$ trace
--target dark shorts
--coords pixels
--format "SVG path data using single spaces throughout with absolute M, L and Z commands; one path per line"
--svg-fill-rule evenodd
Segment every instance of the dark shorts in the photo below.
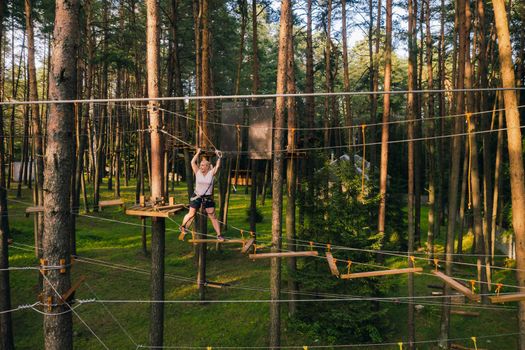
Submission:
M 196 209 L 200 209 L 201 205 L 206 209 L 211 208 L 215 208 L 215 203 L 212 196 L 200 196 L 202 197 L 198 197 L 195 199 L 190 201 L 190 207 Z M 192 198 L 196 196 L 195 193 Z

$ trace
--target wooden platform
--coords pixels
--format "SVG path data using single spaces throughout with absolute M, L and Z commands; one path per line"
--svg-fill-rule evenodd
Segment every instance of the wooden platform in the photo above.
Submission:
M 144 217 L 162 217 L 167 218 L 174 215 L 180 211 L 185 210 L 185 204 L 179 204 L 163 206 L 158 206 L 146 205 L 142 206 L 140 205 L 134 205 L 126 210 L 126 215 Z
M 118 198 L 118 199 L 111 200 L 99 201 L 99 208 L 101 211 L 104 207 L 119 206 L 124 207 L 124 202 L 122 199 Z
M 525 293 L 512 293 L 508 294 L 503 294 L 496 296 L 490 296 L 489 298 L 492 304 L 493 303 L 499 303 L 510 302 L 521 301 L 525 300 Z
M 249 258 L 252 259 L 268 258 L 281 257 L 301 257 L 314 256 L 318 256 L 318 252 L 316 251 L 303 251 L 299 252 L 287 252 L 271 253 L 253 254 L 249 254 Z
M 405 268 L 403 269 L 395 269 L 387 270 L 373 271 L 356 273 L 346 274 L 342 274 L 339 278 L 343 279 L 364 278 L 371 277 L 383 276 L 401 274 L 412 273 L 422 272 L 424 270 L 421 268 Z
M 25 211 L 26 217 L 29 217 L 29 214 L 39 213 L 43 213 L 44 211 L 44 207 L 42 206 L 34 206 L 32 207 L 27 207 Z
M 467 287 L 450 277 L 443 273 L 439 271 L 433 271 L 431 272 L 452 288 L 463 294 L 468 298 L 471 300 L 476 301 L 480 301 L 481 297 L 478 295 L 474 293 Z

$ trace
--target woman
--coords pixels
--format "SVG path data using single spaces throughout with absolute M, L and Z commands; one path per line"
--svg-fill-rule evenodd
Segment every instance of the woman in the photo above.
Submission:
M 209 161 L 205 159 L 198 163 L 199 156 L 202 151 L 199 147 L 191 162 L 192 168 L 196 179 L 194 193 L 190 200 L 190 207 L 189 211 L 184 218 L 181 229 L 184 234 L 186 229 L 186 224 L 192 220 L 201 206 L 205 208 L 207 214 L 211 221 L 217 235 L 218 240 L 223 241 L 224 239 L 220 232 L 220 226 L 215 214 L 215 203 L 213 199 L 213 190 L 214 176 L 219 170 L 222 153 L 217 150 L 215 152 L 218 158 L 216 165 L 213 167 Z

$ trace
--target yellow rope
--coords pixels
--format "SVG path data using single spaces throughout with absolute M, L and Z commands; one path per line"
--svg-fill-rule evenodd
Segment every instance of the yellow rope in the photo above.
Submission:
M 472 189 L 471 178 L 472 156 L 472 146 L 470 137 L 471 131 L 470 132 L 471 120 L 471 113 L 467 111 L 466 116 L 467 123 L 468 141 L 468 172 L 467 176 L 468 186 L 468 209 L 472 208 L 471 207 L 472 201 Z
M 474 344 L 475 350 L 479 349 L 477 347 L 477 338 L 475 337 L 471 337 L 472 340 Z
M 365 186 L 365 163 L 366 147 L 366 143 L 365 132 L 366 126 L 364 123 L 362 126 L 361 124 L 362 131 L 363 145 L 362 164 L 362 185 L 361 194 L 362 198 L 364 198 Z

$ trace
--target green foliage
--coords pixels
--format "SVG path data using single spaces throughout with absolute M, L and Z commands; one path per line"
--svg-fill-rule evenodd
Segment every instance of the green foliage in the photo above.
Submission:
M 353 261 L 352 272 L 369 270 L 366 264 L 375 264 L 373 250 L 380 247 L 383 237 L 375 233 L 376 216 L 379 199 L 376 188 L 367 182 L 362 193 L 362 176 L 356 172 L 354 165 L 349 162 L 341 161 L 327 165 L 313 175 L 312 181 L 304 184 L 311 197 L 307 195 L 301 204 L 308 213 L 302 239 L 332 243 L 334 247 L 333 255 L 336 259 L 344 261 L 349 259 Z M 352 301 L 343 303 L 322 303 L 299 305 L 299 311 L 294 324 L 297 330 L 313 337 L 317 337 L 328 343 L 355 342 L 376 342 L 384 340 L 381 335 L 389 332 L 391 326 L 384 316 L 387 309 L 380 308 L 378 304 L 367 302 Z M 307 261 L 298 274 L 302 290 L 319 293 L 329 293 L 373 297 L 382 296 L 394 287 L 385 280 L 372 279 L 354 280 L 339 280 L 327 274 L 328 268 L 325 263 L 316 259 Z M 399 247 L 402 236 L 399 229 L 403 224 L 401 208 L 392 206 L 390 210 L 390 219 L 401 221 L 389 223 L 387 231 L 396 234 L 397 240 L 390 241 L 390 245 Z M 338 250 L 339 245 L 363 250 L 357 251 L 344 249 Z

